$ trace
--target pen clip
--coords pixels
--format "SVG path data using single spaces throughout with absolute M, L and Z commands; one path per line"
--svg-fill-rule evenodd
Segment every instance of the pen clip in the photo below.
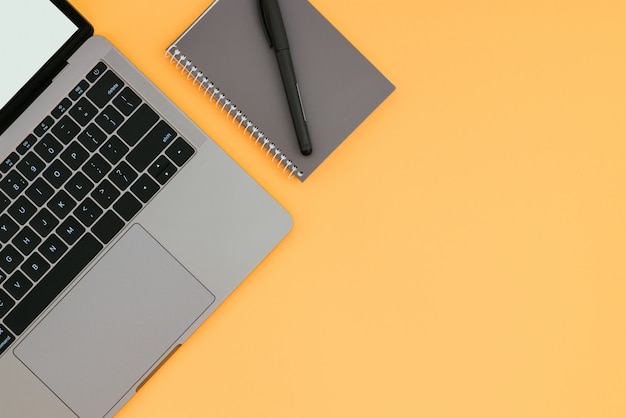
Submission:
M 273 48 L 273 42 L 271 37 L 267 20 L 264 5 L 263 7 L 264 0 L 258 0 L 258 7 L 260 18 L 263 28 L 264 33 L 267 39 L 270 48 Z

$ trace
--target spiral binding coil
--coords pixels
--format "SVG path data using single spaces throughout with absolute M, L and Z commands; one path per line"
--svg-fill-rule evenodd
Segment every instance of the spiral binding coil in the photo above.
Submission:
M 288 173 L 290 178 L 294 176 L 302 177 L 304 173 L 298 170 L 298 168 L 272 141 L 252 122 L 248 118 L 231 100 L 226 97 L 214 83 L 209 80 L 207 76 L 199 69 L 174 45 L 166 50 L 165 58 L 169 57 L 170 63 L 175 64 L 177 69 L 180 69 L 182 74 L 187 74 L 187 79 L 191 81 L 194 86 L 198 84 L 198 90 L 208 97 L 211 102 L 215 101 L 215 107 L 221 107 L 222 112 L 227 111 L 227 118 L 232 117 L 232 123 L 239 122 L 238 129 L 243 127 L 245 131 L 249 132 L 249 140 L 254 139 L 254 144 L 266 150 L 266 156 L 272 156 L 272 162 L 277 162 L 278 167 L 283 166 L 283 173 Z

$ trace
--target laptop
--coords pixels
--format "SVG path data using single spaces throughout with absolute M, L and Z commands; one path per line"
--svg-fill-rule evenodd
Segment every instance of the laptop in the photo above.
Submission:
M 64 0 L 5 0 L 0 7 L 0 34 L 11 51 L 5 51 L 0 76 L 0 417 L 111 417 L 291 230 L 292 220 L 288 212 L 196 126 L 103 37 L 93 36 L 93 28 Z

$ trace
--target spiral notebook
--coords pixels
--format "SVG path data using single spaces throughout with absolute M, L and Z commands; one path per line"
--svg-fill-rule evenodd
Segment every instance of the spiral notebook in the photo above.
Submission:
M 314 150 L 310 156 L 304 156 L 300 153 L 274 52 L 270 47 L 260 19 L 257 0 L 215 0 L 167 49 L 166 57 L 219 108 L 239 126 L 279 168 L 303 181 L 328 157 L 395 88 L 340 32 L 306 0 L 281 0 L 280 4 L 291 48 L 291 52 Z

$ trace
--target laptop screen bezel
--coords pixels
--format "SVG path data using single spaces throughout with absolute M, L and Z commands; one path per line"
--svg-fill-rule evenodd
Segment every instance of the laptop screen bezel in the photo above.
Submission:
M 65 0 L 50 0 L 55 6 L 77 26 L 77 30 L 61 47 L 35 74 L 6 104 L 0 111 L 0 134 L 4 132 L 27 107 L 42 93 L 52 80 L 63 68 L 66 64 L 69 58 L 89 37 L 93 36 L 94 31 L 92 25 Z

